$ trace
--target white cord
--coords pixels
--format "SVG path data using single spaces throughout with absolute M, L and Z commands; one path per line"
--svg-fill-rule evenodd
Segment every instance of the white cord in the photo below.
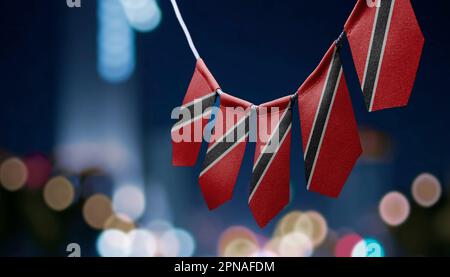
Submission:
M 178 7 L 176 0 L 171 0 L 172 5 L 174 9 L 176 16 L 183 30 L 189 45 L 196 59 L 199 59 L 200 57 L 198 52 L 194 44 L 188 29 L 183 19 Z

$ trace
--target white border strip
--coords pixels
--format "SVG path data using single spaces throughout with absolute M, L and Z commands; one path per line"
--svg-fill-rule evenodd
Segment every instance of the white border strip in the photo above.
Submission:
M 272 140 L 276 133 L 277 132 L 279 132 L 279 128 L 282 121 L 291 107 L 291 101 L 281 116 L 279 121 L 273 131 L 268 140 L 264 146 L 259 156 L 255 162 L 253 166 L 253 170 L 254 170 L 262 157 L 265 153 Z M 274 153 L 273 151 L 274 155 L 278 149 L 280 147 L 277 147 L 277 149 Z M 258 132 L 258 136 L 260 135 Z
M 269 161 L 268 165 L 267 166 L 262 173 L 260 178 L 254 188 L 248 200 L 248 203 L 249 205 L 252 200 L 254 195 L 258 189 L 267 172 L 271 165 L 277 153 L 283 144 L 285 140 L 290 132 L 291 131 L 292 123 L 291 123 L 288 128 L 276 150 Z
M 199 178 L 203 176 L 203 175 L 220 161 L 227 155 L 243 142 L 245 142 L 248 136 L 248 132 L 246 135 L 239 140 L 223 153 L 213 162 L 200 172 L 199 177 Z
M 314 130 L 318 117 L 325 92 L 326 92 L 327 84 L 329 80 L 331 73 L 332 66 L 336 56 L 337 48 L 335 48 L 333 52 L 333 54 L 329 66 L 326 79 L 325 78 L 324 86 L 322 90 L 322 92 L 317 108 L 311 130 L 304 153 L 304 159 L 306 159 L 309 149 Z
M 389 34 L 392 18 L 394 8 L 396 0 L 392 0 L 390 12 L 385 33 L 384 38 L 381 55 L 380 56 L 380 61 L 378 65 L 375 82 L 374 86 L 371 100 L 369 108 L 369 112 L 373 112 L 373 108 L 374 100 L 378 86 L 380 73 L 381 69 L 384 59 L 385 50 Z
M 319 157 L 321 148 L 325 134 L 327 131 L 327 127 L 329 119 L 330 116 L 333 108 L 337 91 L 340 86 L 341 80 L 342 79 L 343 67 L 341 66 L 339 74 L 336 85 L 333 95 L 327 115 L 322 134 L 321 135 L 317 151 L 314 160 L 309 177 L 308 181 L 307 182 L 307 190 L 311 189 L 310 188 L 311 182 L 314 176 L 315 166 L 316 168 L 316 163 Z

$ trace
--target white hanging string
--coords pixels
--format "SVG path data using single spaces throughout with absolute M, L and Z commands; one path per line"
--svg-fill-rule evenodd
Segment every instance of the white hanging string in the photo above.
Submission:
M 183 19 L 177 4 L 176 0 L 171 0 L 172 5 L 174 9 L 176 16 L 183 30 L 189 45 L 196 59 L 199 59 L 200 57 L 198 52 L 194 44 L 188 29 Z

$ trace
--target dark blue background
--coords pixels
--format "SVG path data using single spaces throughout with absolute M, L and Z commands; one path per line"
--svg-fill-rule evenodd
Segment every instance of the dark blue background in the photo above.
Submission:
M 272 100 L 292 93 L 299 87 L 317 65 L 330 45 L 339 35 L 356 1 L 283 1 L 261 0 L 180 0 L 179 4 L 201 56 L 226 92 L 257 104 Z M 365 173 L 368 169 L 359 163 L 340 200 L 331 200 L 305 192 L 298 117 L 294 120 L 292 155 L 292 182 L 296 192 L 292 206 L 303 208 L 314 208 L 325 212 L 331 225 L 352 225 L 359 215 L 357 209 L 369 209 L 376 212 L 377 199 L 388 190 L 408 190 L 411 182 L 417 174 L 424 171 L 431 172 L 446 182 L 450 168 L 449 92 L 448 83 L 450 72 L 449 30 L 450 4 L 446 1 L 421 1 L 412 1 L 426 41 L 416 82 L 408 107 L 372 113 L 366 112 L 348 52 L 345 59 L 345 72 L 349 85 L 358 124 L 380 130 L 389 134 L 395 145 L 395 154 L 391 164 L 376 166 L 383 176 L 387 176 L 382 188 L 371 188 L 371 175 Z M 96 2 L 91 0 L 84 0 L 82 9 L 68 9 L 64 0 L 3 1 L 1 6 L 0 27 L 0 147 L 21 155 L 35 151 L 50 153 L 54 147 L 61 69 L 72 54 L 83 58 L 81 62 L 92 68 L 91 80 L 78 80 L 102 82 L 95 74 L 96 44 Z M 132 80 L 141 84 L 138 91 L 139 127 L 144 138 L 150 138 L 159 129 L 158 141 L 165 145 L 170 143 L 171 110 L 181 103 L 195 64 L 194 60 L 168 0 L 161 0 L 159 4 L 163 13 L 161 25 L 151 33 L 137 34 L 137 68 Z M 200 170 L 172 168 L 170 164 L 170 148 L 159 148 L 143 138 L 142 153 L 148 153 L 155 149 L 165 149 L 155 158 L 145 154 L 147 179 L 155 177 L 167 183 L 170 197 L 206 209 L 196 183 L 196 175 Z M 207 215 L 213 220 L 218 216 L 230 223 L 244 223 L 255 228 L 246 204 L 253 152 L 252 147 L 248 148 L 233 201 L 217 211 Z M 190 213 L 174 207 L 174 219 L 180 225 L 190 227 Z M 169 178 L 174 173 L 188 176 L 184 184 Z M 63 46 L 67 38 L 77 52 L 67 52 Z

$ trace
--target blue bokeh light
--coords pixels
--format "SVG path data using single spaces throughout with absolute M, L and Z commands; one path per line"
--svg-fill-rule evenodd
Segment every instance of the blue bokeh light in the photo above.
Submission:
M 130 78 L 135 69 L 136 60 L 135 53 L 135 35 L 129 24 L 122 5 L 118 0 L 98 0 L 98 33 L 97 37 L 98 49 L 98 71 L 101 77 L 105 80 L 112 83 L 116 83 L 125 81 Z

